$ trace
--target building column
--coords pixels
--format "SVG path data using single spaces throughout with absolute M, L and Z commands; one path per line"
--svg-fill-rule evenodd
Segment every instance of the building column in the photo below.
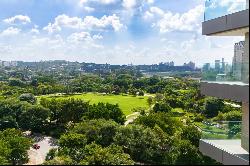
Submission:
M 245 40 L 244 53 L 242 59 L 242 80 L 243 82 L 248 84 L 249 82 L 249 32 L 245 34 Z
M 243 102 L 242 105 L 242 125 L 241 140 L 241 144 L 242 148 L 243 148 L 249 152 L 249 102 Z

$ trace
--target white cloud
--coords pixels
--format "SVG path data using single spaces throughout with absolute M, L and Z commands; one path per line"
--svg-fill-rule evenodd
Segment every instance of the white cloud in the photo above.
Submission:
M 147 11 L 145 13 L 143 18 L 146 20 L 148 20 L 152 19 L 156 17 L 163 17 L 165 13 L 163 10 L 157 7 L 153 6 L 154 7 L 149 7 L 151 8 Z
M 197 31 L 201 25 L 204 8 L 202 5 L 199 5 L 185 13 L 181 14 L 177 13 L 173 13 L 169 11 L 164 12 L 164 11 L 157 7 L 151 7 L 149 11 L 146 12 L 146 17 L 144 17 L 145 19 L 156 18 L 156 22 L 153 23 L 152 26 L 155 27 L 159 28 L 160 32 L 162 33 L 174 31 Z
M 236 12 L 245 8 L 246 8 L 246 0 L 214 0 L 212 1 L 211 1 L 207 7 L 208 8 L 216 8 L 217 11 L 221 10 L 219 9 L 222 8 L 226 8 L 227 10 L 227 12 L 231 13 Z
M 150 13 L 151 12 L 160 16 L 163 16 L 164 15 L 164 11 L 161 9 L 157 7 L 151 7 L 150 9 Z
M 47 27 L 42 28 L 50 33 L 61 31 L 63 29 L 60 27 L 76 28 L 80 28 L 81 22 L 82 22 L 81 18 L 75 17 L 70 17 L 64 14 L 62 15 L 60 15 L 56 17 L 54 23 L 49 23 Z
M 92 40 L 92 38 L 90 34 L 91 33 L 85 32 L 82 32 L 78 33 L 74 33 L 70 35 L 67 39 L 68 41 L 76 43 L 84 41 L 89 42 L 93 41 Z
M 56 32 L 61 31 L 61 27 L 60 27 L 57 25 L 49 23 L 48 26 L 47 26 L 42 29 L 48 31 L 48 33 L 52 33 Z
M 93 39 L 98 40 L 104 39 L 103 38 L 103 36 L 101 35 L 95 35 L 94 34 Z
M 20 33 L 22 31 L 20 29 L 12 27 L 10 27 L 8 28 L 1 33 L 0 35 L 3 36 L 7 36 L 16 35 Z
M 35 34 L 39 34 L 40 33 L 38 29 L 36 28 L 32 28 L 30 32 Z
M 102 30 L 111 27 L 116 31 L 120 31 L 120 30 L 123 26 L 120 21 L 120 18 L 114 14 L 112 16 L 108 16 L 104 15 L 103 17 L 99 19 L 93 16 L 87 16 L 83 19 L 76 17 L 70 17 L 64 14 L 56 17 L 54 23 L 49 23 L 48 26 L 44 27 L 43 29 L 48 31 L 50 33 L 61 31 L 63 27 L 76 29 L 85 30 Z
M 111 16 L 107 16 L 105 15 L 100 19 L 97 18 L 92 16 L 86 16 L 83 21 L 82 24 L 82 28 L 85 29 L 90 29 L 88 30 L 95 29 L 104 29 L 110 26 L 116 31 L 120 31 L 123 26 L 124 25 L 120 22 L 120 18 L 114 14 Z
M 137 4 L 136 0 L 123 0 L 123 3 L 122 4 L 124 8 L 129 9 L 130 9 L 136 6 Z
M 3 20 L 3 22 L 10 24 L 22 23 L 23 24 L 31 23 L 31 19 L 27 16 L 21 15 L 16 15 L 16 16 L 9 18 Z
M 154 2 L 154 0 L 147 0 L 145 1 L 149 4 L 153 4 Z
M 88 12 L 94 12 L 95 10 L 96 9 L 88 6 L 85 6 L 84 9 L 85 10 Z
M 117 0 L 80 0 L 79 2 L 80 6 L 83 6 L 87 4 L 87 3 L 94 2 L 106 5 L 113 4 L 119 1 Z

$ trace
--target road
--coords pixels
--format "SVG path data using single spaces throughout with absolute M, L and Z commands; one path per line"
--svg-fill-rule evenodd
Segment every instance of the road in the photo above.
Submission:
M 34 142 L 40 146 L 40 149 L 36 150 L 31 147 L 29 151 L 28 152 L 29 158 L 29 162 L 26 164 L 24 165 L 41 165 L 45 160 L 46 156 L 50 149 L 59 147 L 55 144 L 56 140 L 51 137 L 41 136 L 42 135 L 38 136 L 34 136 L 33 139 L 37 141 Z

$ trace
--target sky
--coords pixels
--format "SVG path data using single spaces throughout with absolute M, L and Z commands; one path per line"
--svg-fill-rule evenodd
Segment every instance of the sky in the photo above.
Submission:
M 234 52 L 234 43 L 245 39 L 242 37 L 212 37 L 202 36 L 202 32 L 201 25 L 204 20 L 205 0 L 0 0 L 0 60 L 20 60 L 24 61 L 65 60 L 83 62 L 87 62 L 117 64 L 156 64 L 163 62 L 174 61 L 176 65 L 181 65 L 186 62 L 193 61 L 199 66 L 207 62 L 213 63 L 215 59 L 225 58 L 227 62 L 231 63 Z M 210 13 L 219 14 L 231 11 L 239 9 L 239 4 L 246 0 L 236 0 L 239 2 L 234 4 L 235 0 L 213 0 L 214 1 L 207 12 L 207 17 L 215 17 Z

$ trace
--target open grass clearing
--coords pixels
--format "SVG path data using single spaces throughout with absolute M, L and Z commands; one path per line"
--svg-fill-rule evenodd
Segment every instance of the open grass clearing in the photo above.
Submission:
M 85 94 L 81 94 L 65 95 L 61 95 L 55 94 L 57 95 L 38 96 L 38 101 L 39 101 L 41 97 L 50 98 L 55 97 L 60 99 L 67 98 L 71 98 L 82 99 L 91 103 L 89 104 L 96 104 L 100 102 L 114 104 L 118 104 L 126 116 L 132 114 L 133 112 L 133 108 L 144 107 L 148 110 L 148 106 L 147 101 L 148 96 L 136 96 L 136 97 L 129 95 L 109 95 L 97 93 L 87 93 Z

